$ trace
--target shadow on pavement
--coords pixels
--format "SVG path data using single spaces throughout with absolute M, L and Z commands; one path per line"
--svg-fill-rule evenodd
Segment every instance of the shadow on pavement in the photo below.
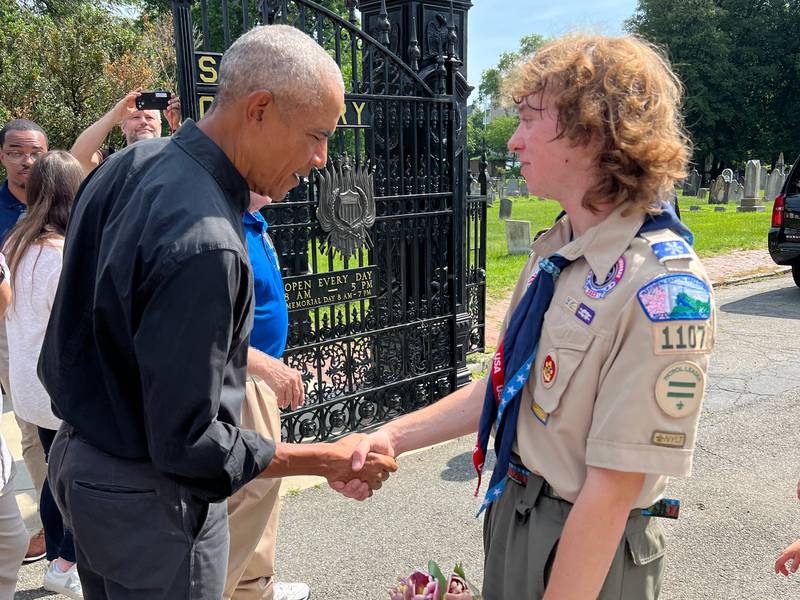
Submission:
M 478 478 L 472 462 L 472 452 L 466 452 L 455 456 L 448 460 L 446 469 L 441 472 L 441 479 L 454 482 L 467 481 Z M 495 458 L 494 453 L 490 448 L 484 467 L 484 473 L 491 473 L 495 463 Z
M 737 300 L 720 306 L 719 308 L 722 312 L 789 319 L 800 319 L 800 287 L 790 286 L 765 292 Z
M 58 597 L 58 594 L 44 590 L 42 587 L 38 589 L 31 590 L 25 591 L 17 591 L 14 596 L 14 600 L 33 600 L 41 598 L 51 598 Z

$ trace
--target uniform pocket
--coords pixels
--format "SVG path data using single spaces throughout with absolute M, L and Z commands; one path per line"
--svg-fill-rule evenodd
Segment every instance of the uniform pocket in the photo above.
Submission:
M 627 547 L 635 566 L 644 566 L 664 556 L 666 549 L 666 541 L 663 529 L 657 519 L 649 517 L 634 517 L 626 528 L 625 533 L 625 539 Z
M 582 362 L 594 339 L 594 335 L 589 329 L 576 324 L 546 318 L 531 378 L 535 378 L 534 393 L 534 400 L 545 413 L 551 414 L 556 412 L 573 375 Z
M 185 563 L 188 571 L 189 543 L 181 525 L 179 498 L 167 498 L 156 490 L 132 488 L 118 485 L 75 480 L 71 483 L 70 498 L 70 517 L 76 541 L 90 569 L 130 590 L 143 590 L 148 588 L 148 583 L 173 580 L 178 569 Z

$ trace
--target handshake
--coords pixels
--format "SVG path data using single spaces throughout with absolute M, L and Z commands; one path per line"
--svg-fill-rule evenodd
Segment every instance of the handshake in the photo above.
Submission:
M 330 445 L 332 453 L 337 457 L 328 464 L 323 464 L 323 475 L 328 481 L 331 488 L 349 498 L 363 500 L 371 496 L 375 490 L 380 489 L 382 485 L 397 468 L 397 464 L 394 459 L 396 453 L 388 435 L 383 430 L 368 434 L 352 434 Z

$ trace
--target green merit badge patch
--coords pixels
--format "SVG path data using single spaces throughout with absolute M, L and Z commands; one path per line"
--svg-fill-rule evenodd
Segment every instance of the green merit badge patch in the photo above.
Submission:
M 658 431 L 654 431 L 652 435 L 651 441 L 654 445 L 677 448 L 684 448 L 686 440 L 686 433 L 681 433 Z
M 705 382 L 705 374 L 697 364 L 687 361 L 682 361 L 671 364 L 660 373 L 656 382 L 655 391 L 656 402 L 663 412 L 671 417 L 680 418 L 694 414 L 698 409 L 703 398 Z

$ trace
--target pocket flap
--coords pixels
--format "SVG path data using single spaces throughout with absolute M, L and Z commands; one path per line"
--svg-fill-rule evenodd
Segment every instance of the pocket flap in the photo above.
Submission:
M 646 565 L 663 556 L 666 550 L 666 541 L 662 527 L 656 518 L 648 517 L 641 517 L 646 523 L 639 526 L 638 519 L 632 519 L 625 531 L 625 537 L 628 549 L 635 565 L 640 566 Z

